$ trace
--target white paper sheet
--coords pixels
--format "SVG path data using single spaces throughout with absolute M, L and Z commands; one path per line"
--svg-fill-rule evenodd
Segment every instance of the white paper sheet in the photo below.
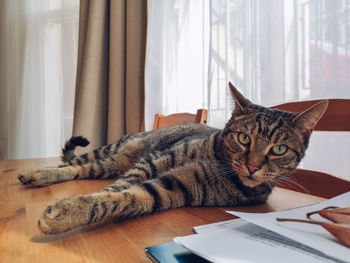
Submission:
M 232 262 L 240 262 L 249 263 L 253 262 L 266 263 L 278 263 L 282 262 L 286 263 L 305 262 L 309 263 L 342 262 L 328 257 L 321 253 L 285 237 L 253 224 L 240 220 L 229 220 L 210 225 L 206 225 L 194 228 L 199 234 L 182 237 L 177 237 L 173 240 L 179 244 L 190 250 L 194 253 L 210 261 L 223 263 Z
M 193 227 L 194 232 L 198 234 L 201 233 L 210 232 L 208 231 L 218 230 L 231 229 L 248 223 L 245 220 L 241 219 L 231 219 L 233 220 L 220 221 L 220 222 L 203 225 Z
M 216 223 L 194 227 L 194 229 L 198 234 L 182 237 L 176 237 L 174 241 L 206 259 L 213 262 L 242 262 L 246 263 L 255 262 L 263 263 L 286 262 L 306 262 L 310 263 L 329 262 L 350 262 L 350 249 L 339 243 L 334 237 L 321 227 L 307 224 L 286 222 L 282 223 L 274 221 L 276 217 L 287 217 L 304 219 L 307 212 L 318 210 L 331 205 L 342 207 L 350 206 L 350 192 L 335 198 L 310 206 L 284 211 L 260 214 L 256 213 L 245 213 L 230 211 L 229 213 L 240 216 L 246 220 L 239 219 L 224 221 Z M 313 219 L 327 221 L 314 214 Z M 273 229 L 280 234 L 271 231 L 265 228 Z M 244 220 L 256 223 L 257 225 L 250 223 Z M 298 242 L 305 242 L 306 246 Z
M 302 223 L 290 222 L 277 222 L 276 217 L 286 218 L 306 219 L 306 213 L 313 211 L 322 209 L 328 206 L 349 207 L 350 205 L 350 192 L 344 194 L 328 200 L 319 203 L 314 205 L 284 211 L 265 213 L 247 213 L 231 211 L 226 211 L 249 222 L 265 228 L 285 236 L 298 242 L 305 244 L 310 247 L 318 250 L 332 257 L 337 258 L 346 262 L 350 262 L 350 248 L 347 247 L 341 244 L 337 239 L 321 226 Z M 315 220 L 323 221 L 327 222 L 327 220 L 317 215 L 311 217 Z

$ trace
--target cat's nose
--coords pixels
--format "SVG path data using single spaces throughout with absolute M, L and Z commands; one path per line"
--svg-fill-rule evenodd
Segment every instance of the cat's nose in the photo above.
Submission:
M 247 167 L 251 175 L 252 174 L 256 172 L 256 171 L 260 169 L 260 168 L 257 167 L 249 164 L 247 164 Z

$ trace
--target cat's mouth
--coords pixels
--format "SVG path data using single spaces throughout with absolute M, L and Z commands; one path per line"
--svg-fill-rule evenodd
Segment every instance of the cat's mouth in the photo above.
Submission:
M 255 187 L 259 185 L 273 180 L 273 177 L 264 175 L 262 172 L 259 171 L 254 173 L 239 174 L 239 178 L 240 178 L 243 184 L 249 187 Z
M 264 170 L 260 169 L 259 170 L 251 172 L 248 170 L 241 170 L 241 173 L 238 173 L 239 177 L 243 184 L 249 187 L 255 187 L 270 180 L 270 178 L 266 176 L 264 176 Z
M 249 175 L 245 177 L 249 180 L 258 182 L 258 180 L 257 180 L 254 178 L 253 178 L 252 174 Z
M 249 171 L 249 169 L 244 169 L 245 167 L 240 166 L 236 166 L 235 169 L 237 173 L 238 177 L 239 177 L 243 184 L 249 187 L 255 187 L 269 180 L 268 179 L 268 178 L 263 176 L 263 170 L 261 169 L 254 171 Z
M 244 185 L 251 187 L 254 187 L 262 183 L 258 179 L 253 176 L 253 174 L 250 174 L 246 175 L 239 175 L 240 178 Z

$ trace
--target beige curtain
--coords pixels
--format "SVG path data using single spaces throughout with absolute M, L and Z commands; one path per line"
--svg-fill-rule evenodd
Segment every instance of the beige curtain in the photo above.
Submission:
M 23 78 L 25 55 L 25 48 L 27 39 L 26 12 L 25 8 L 21 2 L 17 0 L 4 0 L 0 2 L 0 89 L 0 160 L 5 159 L 11 159 L 16 158 L 16 151 L 17 133 L 20 120 L 19 112 L 23 86 Z
M 146 38 L 147 8 L 147 1 L 141 0 L 81 0 L 80 7 L 78 58 L 73 135 L 83 135 L 90 140 L 89 150 L 115 141 L 125 134 L 143 130 L 144 108 L 144 65 Z

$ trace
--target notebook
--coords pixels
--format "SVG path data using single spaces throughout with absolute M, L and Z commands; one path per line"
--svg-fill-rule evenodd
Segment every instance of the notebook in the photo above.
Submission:
M 210 262 L 192 253 L 188 250 L 174 242 L 170 242 L 161 244 L 145 248 L 147 256 L 155 263 L 191 263 L 195 262 L 201 263 L 205 263 Z

